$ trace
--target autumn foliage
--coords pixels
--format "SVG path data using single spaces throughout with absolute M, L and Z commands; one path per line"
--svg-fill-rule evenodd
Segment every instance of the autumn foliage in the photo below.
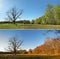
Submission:
M 52 54 L 50 55 L 55 54 L 57 55 L 60 54 L 60 39 L 58 38 L 53 38 L 55 39 L 48 40 L 42 45 L 37 47 L 33 50 L 33 54 L 49 54 L 47 55 Z

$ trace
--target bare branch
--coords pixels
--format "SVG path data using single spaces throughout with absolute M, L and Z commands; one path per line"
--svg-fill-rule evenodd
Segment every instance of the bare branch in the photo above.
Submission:
M 24 10 L 17 10 L 17 8 L 13 7 L 12 9 L 7 12 L 7 19 L 15 24 L 16 20 L 22 15 L 23 11 Z
M 9 40 L 9 44 L 8 48 L 10 51 L 11 53 L 12 51 L 16 54 L 18 50 L 21 46 L 23 42 L 23 41 L 20 40 L 20 41 L 15 37 L 13 37 L 13 38 Z

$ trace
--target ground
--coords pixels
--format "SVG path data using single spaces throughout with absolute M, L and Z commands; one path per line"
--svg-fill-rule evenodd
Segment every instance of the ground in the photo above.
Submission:
M 60 29 L 60 25 L 46 25 L 34 24 L 0 24 L 0 29 Z
M 60 56 L 47 56 L 35 55 L 8 55 L 4 54 L 6 55 L 0 55 L 0 59 L 60 59 Z

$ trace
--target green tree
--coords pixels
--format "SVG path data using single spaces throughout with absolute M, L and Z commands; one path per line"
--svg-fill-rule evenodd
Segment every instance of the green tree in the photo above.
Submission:
M 57 26 L 59 23 L 60 25 L 60 6 L 56 6 L 55 8 L 54 6 L 54 17 L 56 21 Z
M 36 18 L 35 23 L 36 24 L 40 24 L 41 23 L 41 19 L 40 18 Z
M 35 20 L 33 20 L 32 19 L 31 24 L 34 24 L 35 22 Z
M 45 16 L 42 16 L 41 19 L 41 24 L 45 24 L 43 25 L 47 24 L 47 22 Z
M 54 24 L 55 21 L 54 16 L 53 9 L 54 9 L 53 5 L 49 4 L 48 3 L 46 10 L 45 17 L 48 25 L 49 24 Z

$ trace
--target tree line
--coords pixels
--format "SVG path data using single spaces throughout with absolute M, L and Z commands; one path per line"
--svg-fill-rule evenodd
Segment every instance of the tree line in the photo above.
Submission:
M 35 24 L 47 24 L 56 25 L 60 25 L 60 5 L 54 6 L 50 4 L 48 4 L 46 8 L 45 14 L 42 16 L 36 19 L 37 20 L 33 20 L 31 21 Z
M 9 45 L 8 50 L 11 51 L 7 54 L 11 53 L 12 54 L 16 54 L 14 55 L 19 54 L 34 54 L 47 55 L 60 55 L 60 38 L 59 37 L 55 38 L 51 38 L 47 37 L 45 40 L 44 44 L 41 45 L 36 47 L 37 48 L 31 49 L 27 50 L 29 51 L 25 50 L 21 50 L 20 48 L 23 42 L 23 41 L 20 40 L 19 42 L 15 37 L 9 41 Z
M 36 47 L 36 48 L 33 49 L 29 49 L 28 51 L 26 50 L 21 49 L 21 47 L 24 42 L 22 40 L 18 39 L 16 37 L 13 37 L 9 41 L 8 47 L 7 47 L 8 49 L 7 49 L 7 54 L 15 54 L 16 55 L 16 54 L 40 54 L 40 55 L 46 54 L 46 55 L 54 55 L 55 53 L 56 55 L 60 55 L 60 35 L 59 34 L 60 34 L 60 30 L 48 30 L 45 34 L 51 33 L 50 32 L 54 31 L 55 34 L 56 34 L 56 37 L 54 38 L 47 37 L 42 45 Z M 0 54 L 2 54 L 1 52 Z M 5 52 L 4 53 L 5 54 Z M 44 33 L 43 34 L 44 34 Z
M 23 40 L 17 39 L 17 37 L 15 36 L 9 39 L 11 40 L 7 41 L 9 42 L 8 45 L 7 49 L 5 50 L 8 52 L 0 52 L 0 54 L 16 54 L 14 55 L 19 54 L 42 54 L 40 55 L 44 54 L 48 55 L 52 54 L 51 55 L 57 54 L 55 55 L 60 55 L 60 37 L 59 33 L 60 35 L 60 30 L 49 30 L 45 33 L 42 34 L 46 34 L 50 32 L 54 31 L 54 34 L 56 34 L 56 37 L 54 38 L 47 37 L 45 40 L 45 41 L 42 45 L 38 46 L 37 47 L 33 49 L 29 49 L 28 51 L 26 50 L 21 49 L 22 44 L 24 43 Z
M 60 38 L 54 38 L 52 39 L 48 38 L 44 44 L 35 48 L 33 51 L 33 54 L 40 54 L 43 55 L 41 54 L 52 55 L 60 55 Z
M 23 10 L 19 9 L 18 9 L 15 7 L 11 8 L 7 13 L 7 17 L 5 19 L 8 21 L 0 22 L 1 23 L 10 23 L 8 22 L 12 23 L 16 24 L 14 23 L 27 24 L 42 24 L 46 25 L 47 24 L 56 25 L 60 25 L 60 5 L 53 6 L 52 4 L 48 4 L 45 11 L 44 15 L 40 17 L 30 21 L 31 20 L 19 20 L 18 22 L 18 19 L 20 19 L 22 14 L 23 14 Z

